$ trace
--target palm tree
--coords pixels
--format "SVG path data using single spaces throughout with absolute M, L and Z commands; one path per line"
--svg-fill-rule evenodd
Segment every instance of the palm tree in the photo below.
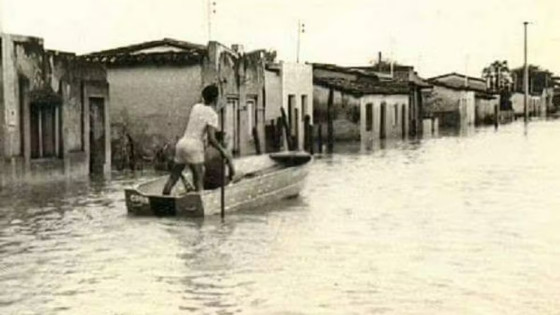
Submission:
M 486 79 L 487 83 L 488 90 L 493 93 L 499 93 L 505 90 L 511 90 L 512 78 L 511 73 L 507 61 L 500 61 L 496 60 L 487 67 L 484 68 L 482 72 L 482 77 Z
M 500 109 L 505 110 L 511 109 L 510 99 L 513 88 L 513 82 L 511 70 L 509 69 L 507 61 L 500 61 L 496 60 L 487 67 L 484 68 L 482 72 L 482 77 L 486 79 L 488 91 L 491 93 L 498 94 L 500 95 Z

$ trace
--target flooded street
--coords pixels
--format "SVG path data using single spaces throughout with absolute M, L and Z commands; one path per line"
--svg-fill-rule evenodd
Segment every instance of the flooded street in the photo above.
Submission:
M 523 123 L 474 130 L 468 134 L 395 144 L 369 152 L 359 152 L 359 148 L 346 148 L 356 153 L 341 153 L 315 160 L 301 197 L 272 205 L 266 208 L 228 215 L 223 223 L 218 217 L 195 220 L 168 218 L 139 218 L 126 215 L 123 188 L 135 182 L 134 178 L 120 177 L 109 183 L 58 184 L 45 187 L 0 191 L 0 314 L 183 314 L 188 312 L 207 314 L 557 314 L 560 310 L 560 121 L 531 122 L 526 130 Z

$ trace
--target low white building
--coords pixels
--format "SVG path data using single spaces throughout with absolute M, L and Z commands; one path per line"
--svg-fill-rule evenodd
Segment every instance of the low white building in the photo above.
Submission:
M 480 78 L 470 77 L 462 74 L 454 73 L 447 74 L 431 78 L 428 80 L 434 87 L 427 97 L 426 112 L 427 116 L 438 117 L 440 126 L 447 127 L 456 127 L 474 125 L 476 116 L 476 103 L 477 93 L 487 95 L 486 81 Z
M 333 94 L 333 107 L 338 107 L 332 110 L 340 116 L 344 113 L 346 117 L 339 117 L 339 120 L 348 120 L 348 125 L 355 124 L 362 147 L 371 148 L 373 143 L 381 139 L 398 138 L 406 137 L 409 131 L 410 99 L 410 90 L 407 82 L 399 82 L 351 81 L 344 78 L 315 78 L 314 82 L 316 91 L 315 100 L 318 104 L 328 102 L 329 94 Z M 339 124 L 335 128 L 335 134 L 339 132 L 337 128 L 343 125 Z M 338 94 L 343 102 L 337 102 Z M 343 130 L 345 134 L 350 134 L 350 130 Z M 358 113 L 357 117 L 352 113 Z
M 267 65 L 265 73 L 265 101 L 266 111 L 265 120 L 271 124 L 281 116 L 281 108 L 284 108 L 290 128 L 290 134 L 294 140 L 294 146 L 299 149 L 304 149 L 304 138 L 305 134 L 304 125 L 305 118 L 308 114 L 310 120 L 310 124 L 313 124 L 313 73 L 311 65 L 298 63 L 279 62 Z
M 529 116 L 546 116 L 547 104 L 545 100 L 540 95 L 529 94 L 527 101 L 527 110 Z M 514 92 L 511 97 L 511 100 L 514 113 L 517 117 L 523 117 L 525 108 L 524 101 L 524 93 Z
M 361 143 L 367 147 L 379 139 L 405 137 L 408 133 L 408 126 L 407 119 L 409 111 L 409 102 L 408 91 L 403 91 L 402 93 L 394 92 L 390 94 L 369 94 L 363 95 L 360 99 L 360 125 Z

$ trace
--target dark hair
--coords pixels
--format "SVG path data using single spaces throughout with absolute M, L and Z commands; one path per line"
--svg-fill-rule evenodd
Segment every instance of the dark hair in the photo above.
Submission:
M 218 97 L 219 93 L 219 91 L 216 85 L 208 85 L 203 89 L 202 94 L 204 100 L 207 104 L 212 102 Z

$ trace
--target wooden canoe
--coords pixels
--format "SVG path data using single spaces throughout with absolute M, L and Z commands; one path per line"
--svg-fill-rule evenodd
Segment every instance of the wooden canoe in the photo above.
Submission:
M 308 170 L 309 163 L 312 159 L 308 153 L 302 152 L 281 152 L 272 154 L 244 157 L 234 160 L 237 174 L 243 174 L 242 179 L 225 186 L 225 213 L 245 209 L 249 209 L 284 198 L 297 196 L 302 189 Z M 221 188 L 210 190 L 205 190 L 201 193 L 189 192 L 185 193 L 184 185 L 179 181 L 169 196 L 163 196 L 161 193 L 168 176 L 163 176 L 125 190 L 126 205 L 129 213 L 137 215 L 176 216 L 187 216 L 198 217 L 219 214 L 221 210 Z M 191 175 L 185 172 L 185 177 L 190 181 Z

